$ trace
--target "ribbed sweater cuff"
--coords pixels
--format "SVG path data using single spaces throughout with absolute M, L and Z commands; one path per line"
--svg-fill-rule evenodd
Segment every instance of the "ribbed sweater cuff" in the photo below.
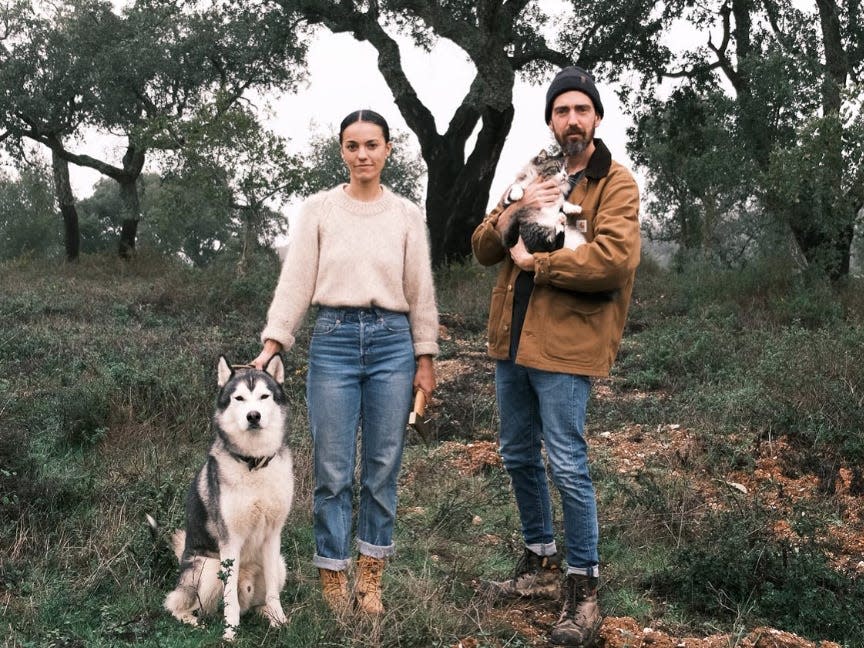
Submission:
M 423 355 L 428 355 L 437 356 L 439 349 L 438 344 L 434 342 L 419 342 L 414 344 L 414 351 L 415 357 Z
M 261 334 L 261 339 L 262 343 L 268 339 L 274 340 L 278 342 L 282 345 L 282 350 L 287 352 L 295 344 L 295 338 L 288 329 L 286 329 L 271 325 L 264 328 Z

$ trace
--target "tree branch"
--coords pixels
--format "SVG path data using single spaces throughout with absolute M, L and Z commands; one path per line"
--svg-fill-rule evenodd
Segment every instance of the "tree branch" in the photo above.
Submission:
M 711 36 L 709 34 L 708 46 L 715 54 L 717 58 L 717 63 L 715 67 L 719 66 L 723 71 L 738 93 L 744 91 L 744 80 L 732 64 L 726 52 L 730 42 L 731 34 L 731 26 L 730 16 L 733 8 L 728 4 L 724 3 L 720 11 L 723 28 L 723 35 L 722 40 L 719 46 L 714 46 Z
M 341 0 L 341 6 L 337 7 L 314 0 L 300 0 L 298 9 L 310 23 L 321 23 L 334 33 L 351 33 L 358 39 L 369 41 L 378 52 L 378 68 L 394 96 L 394 100 L 409 127 L 417 136 L 423 150 L 432 154 L 441 144 L 436 128 L 434 117 L 427 107 L 420 101 L 402 66 L 398 45 L 383 29 L 379 23 L 369 14 L 359 10 L 348 0 Z
M 564 67 L 573 64 L 572 58 L 563 53 L 548 47 L 545 42 L 528 48 L 520 48 L 509 59 L 514 70 L 519 71 L 523 69 L 529 64 L 537 60 L 542 60 L 560 67 Z

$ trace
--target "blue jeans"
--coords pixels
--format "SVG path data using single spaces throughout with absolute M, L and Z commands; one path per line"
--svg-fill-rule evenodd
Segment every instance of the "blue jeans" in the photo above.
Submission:
M 397 500 L 396 490 L 404 443 L 404 434 L 412 398 L 412 384 L 416 366 L 408 319 L 405 314 L 377 309 L 340 309 L 321 307 L 319 311 L 311 340 L 307 384 L 307 397 L 314 461 L 313 526 L 316 547 L 313 564 L 318 567 L 339 571 L 346 569 L 349 563 L 352 523 L 352 502 L 359 427 L 361 431 L 360 454 L 360 491 L 356 536 L 359 553 L 382 558 L 394 553 L 392 538 Z
M 588 468 L 587 444 L 584 438 L 585 413 L 591 386 L 590 380 L 583 376 L 549 372 L 516 365 L 512 360 L 501 360 L 496 364 L 496 388 L 500 419 L 500 452 L 512 484 L 522 526 L 522 533 L 526 546 L 542 554 L 555 553 L 551 503 L 545 465 L 541 453 L 541 443 L 545 445 L 553 482 L 559 491 L 562 503 L 568 572 L 598 576 L 598 529 L 595 494 Z

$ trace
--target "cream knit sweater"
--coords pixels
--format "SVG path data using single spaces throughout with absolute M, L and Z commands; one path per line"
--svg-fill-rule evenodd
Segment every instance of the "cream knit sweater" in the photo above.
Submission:
M 342 184 L 332 189 L 315 194 L 306 201 L 291 230 L 288 248 L 261 338 L 277 340 L 286 352 L 294 345 L 296 333 L 310 305 L 365 308 L 376 307 L 408 314 L 413 341 L 415 356 L 437 353 L 438 318 L 425 220 L 418 206 L 384 188 L 381 198 L 372 202 L 357 201 L 348 196 Z

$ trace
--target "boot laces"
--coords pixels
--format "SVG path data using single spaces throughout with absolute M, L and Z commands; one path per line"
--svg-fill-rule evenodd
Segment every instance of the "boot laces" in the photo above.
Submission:
M 359 576 L 359 590 L 364 593 L 380 590 L 381 578 L 384 564 L 383 560 L 365 556 L 360 559 L 361 564 L 361 568 Z
M 514 580 L 520 576 L 538 571 L 542 565 L 542 557 L 536 554 L 529 549 L 526 548 L 523 554 L 518 561 L 514 570 Z
M 571 575 L 566 579 L 565 584 L 564 602 L 560 620 L 570 617 L 580 625 L 586 621 L 589 615 L 586 606 L 580 605 L 592 596 L 596 596 L 596 586 L 592 584 L 588 578 L 578 578 Z
M 345 595 L 347 584 L 347 580 L 342 572 L 325 569 L 322 569 L 322 588 L 326 596 L 340 597 Z

